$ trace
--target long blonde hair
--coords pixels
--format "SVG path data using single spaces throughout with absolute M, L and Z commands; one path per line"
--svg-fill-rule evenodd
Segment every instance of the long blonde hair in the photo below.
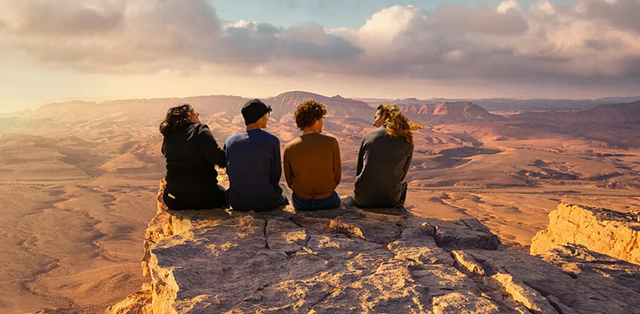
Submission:
M 387 133 L 393 137 L 403 137 L 408 143 L 413 144 L 413 136 L 412 132 L 424 128 L 424 125 L 411 122 L 402 112 L 398 106 L 390 104 L 382 104 L 377 107 L 380 115 L 386 115 L 385 121 Z

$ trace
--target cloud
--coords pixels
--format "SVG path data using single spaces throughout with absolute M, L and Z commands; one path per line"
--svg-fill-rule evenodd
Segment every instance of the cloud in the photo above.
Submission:
M 446 4 L 441 6 L 436 12 L 435 16 L 437 20 L 437 24 L 446 32 L 456 34 L 472 34 L 476 33 L 480 34 L 499 35 L 519 35 L 524 33 L 529 28 L 526 19 L 517 8 L 519 7 L 515 1 L 505 1 L 495 8 L 483 3 L 479 3 L 477 7 L 471 8 L 458 4 Z
M 112 31 L 122 25 L 123 15 L 120 4 L 108 1 L 102 3 L 90 0 L 80 3 L 65 0 L 59 1 L 49 1 L 39 0 L 12 2 L 5 0 L 0 3 L 5 8 L 5 12 L 10 12 L 8 20 L 12 22 L 12 27 L 15 32 L 28 36 L 65 34 L 84 35 L 99 34 Z
M 611 0 L 607 1 L 597 0 L 585 0 L 580 5 L 586 16 L 592 19 L 598 19 L 604 21 L 617 28 L 623 30 L 632 30 L 639 34 L 640 34 L 640 19 L 637 14 L 640 13 L 640 1 L 634 0 Z
M 315 23 L 286 28 L 277 27 L 268 23 L 240 21 L 229 24 L 223 23 L 209 0 L 66 0 L 52 1 L 38 0 L 15 2 L 0 0 L 0 40 L 3 50 L 22 53 L 35 62 L 50 66 L 95 73 L 214 73 L 249 73 L 257 75 L 289 75 L 318 77 L 326 74 L 435 79 L 479 79 L 506 82 L 519 81 L 532 83 L 547 80 L 569 82 L 599 81 L 605 79 L 640 80 L 638 66 L 640 58 L 640 0 L 583 0 L 571 5 L 559 5 L 541 0 L 525 9 L 517 0 L 507 0 L 494 7 L 480 2 L 477 6 L 444 3 L 432 12 L 410 5 L 385 8 L 373 14 L 361 27 L 329 29 Z
M 562 80 L 570 82 L 596 81 L 609 78 L 623 78 L 638 81 L 637 68 L 628 64 L 640 57 L 640 38 L 630 30 L 622 29 L 615 24 L 602 24 L 602 17 L 593 17 L 585 1 L 572 7 L 555 5 L 542 0 L 525 11 L 515 1 L 505 1 L 496 8 L 483 4 L 473 7 L 444 4 L 433 13 L 409 6 L 398 6 L 380 11 L 358 30 L 335 30 L 341 35 L 362 47 L 365 52 L 348 71 L 372 75 L 379 74 L 436 79 L 451 78 L 472 78 L 502 81 L 536 82 L 546 80 Z M 610 3 L 601 0 L 598 6 L 609 6 L 612 10 L 623 1 L 632 2 L 634 0 L 620 0 Z M 627 3 L 626 8 L 640 15 L 640 10 Z M 373 36 L 371 30 L 383 29 L 378 36 Z

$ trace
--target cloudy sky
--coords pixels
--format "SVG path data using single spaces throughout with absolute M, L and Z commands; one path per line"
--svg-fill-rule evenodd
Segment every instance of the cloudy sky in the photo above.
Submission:
M 292 90 L 303 90 L 332 96 L 338 94 L 346 97 L 417 98 L 445 97 L 456 98 L 504 97 L 581 98 L 640 95 L 640 0 L 571 0 L 545 1 L 513 0 L 499 1 L 379 0 L 0 0 L 0 111 L 9 111 L 56 101 L 75 99 L 96 100 L 220 94 L 265 97 Z

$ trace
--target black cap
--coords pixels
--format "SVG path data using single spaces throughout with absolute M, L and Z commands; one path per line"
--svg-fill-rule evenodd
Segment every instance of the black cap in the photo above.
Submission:
M 257 121 L 261 118 L 267 113 L 272 111 L 271 107 L 265 104 L 259 99 L 254 99 L 245 103 L 242 108 L 241 112 L 245 121 L 245 125 L 248 125 Z

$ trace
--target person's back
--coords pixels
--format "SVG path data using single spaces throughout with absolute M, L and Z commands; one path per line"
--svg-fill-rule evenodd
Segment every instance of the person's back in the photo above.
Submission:
M 289 185 L 296 195 L 305 198 L 324 198 L 330 196 L 340 182 L 341 176 L 339 148 L 337 140 L 333 137 L 317 133 L 304 134 L 288 143 L 285 147 L 285 156 L 284 160 L 285 168 L 285 174 L 289 173 L 287 177 Z
M 227 154 L 227 172 L 231 186 L 227 192 L 228 201 L 234 209 L 247 211 L 251 210 L 260 211 L 270 209 L 281 202 L 282 194 L 282 188 L 278 185 L 281 176 L 280 153 L 280 143 L 276 137 L 263 130 L 257 129 L 234 134 L 226 140 L 225 147 Z
M 241 111 L 247 127 L 246 131 L 235 134 L 226 139 L 225 147 L 227 164 L 227 172 L 230 184 L 227 194 L 228 201 L 234 210 L 247 211 L 266 211 L 282 205 L 288 204 L 288 200 L 282 194 L 282 188 L 278 185 L 282 174 L 280 147 L 278 138 L 263 130 L 267 125 L 271 108 L 258 99 L 254 99 L 245 103 Z
M 310 99 L 297 106 L 294 114 L 296 126 L 304 132 L 301 136 L 291 141 L 285 146 L 283 159 L 285 176 L 287 184 L 292 191 L 292 204 L 296 210 L 321 210 L 335 208 L 340 205 L 340 199 L 335 190 L 341 179 L 341 166 L 339 145 L 336 139 L 322 134 L 324 116 L 327 112 L 325 106 Z
M 167 171 L 165 179 L 167 183 L 163 197 L 164 202 L 170 209 L 177 210 L 214 208 L 223 207 L 227 205 L 224 193 L 224 189 L 217 184 L 217 173 L 215 166 L 225 167 L 225 153 L 218 145 L 208 127 L 200 123 L 197 112 L 187 105 L 171 108 L 160 128 L 164 137 L 162 147 L 162 152 L 166 159 L 166 167 Z
M 354 200 L 360 207 L 391 207 L 402 204 L 401 200 L 407 188 L 403 184 L 410 165 L 414 146 L 401 137 L 393 137 L 388 134 L 385 125 L 369 133 L 364 138 L 360 150 L 356 175 L 354 195 Z
M 408 120 L 396 105 L 381 105 L 377 108 L 373 125 L 378 128 L 364 136 L 358 156 L 354 194 L 353 200 L 356 206 L 367 208 L 377 208 L 403 206 L 406 198 L 407 186 L 405 180 L 412 160 L 414 144 L 412 132 L 423 127 Z
M 167 172 L 166 179 L 169 190 L 177 192 L 186 192 L 200 189 L 207 188 L 213 184 L 217 184 L 217 173 L 214 167 L 217 164 L 224 166 L 224 151 L 218 153 L 212 145 L 208 144 L 211 148 L 211 154 L 205 154 L 203 150 L 205 142 L 198 139 L 203 133 L 208 131 L 208 126 L 201 124 L 191 124 L 177 129 L 164 139 L 162 149 L 164 155 L 166 159 L 166 166 Z M 206 156 L 212 156 L 209 160 Z

